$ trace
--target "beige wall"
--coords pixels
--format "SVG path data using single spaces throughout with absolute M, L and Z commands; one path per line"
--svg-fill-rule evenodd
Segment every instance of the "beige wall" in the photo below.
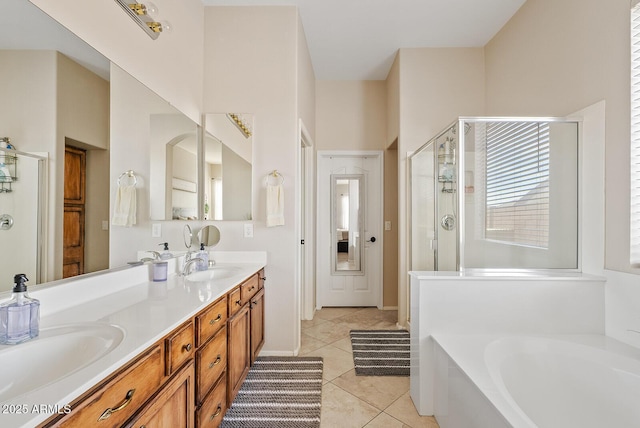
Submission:
M 408 316 L 408 249 L 407 176 L 407 154 L 415 150 L 460 116 L 482 115 L 484 111 L 484 56 L 482 48 L 413 48 L 411 49 L 400 49 L 397 60 L 399 64 L 399 104 L 398 175 L 399 179 L 398 202 L 399 211 L 398 226 L 400 239 L 399 243 L 398 314 L 400 324 L 406 323 Z
M 393 144 L 394 148 L 387 149 L 384 153 L 384 222 L 389 221 L 391 224 L 391 230 L 384 230 L 383 281 L 383 306 L 387 308 L 398 307 L 398 194 L 398 159 L 397 144 Z
M 220 248 L 227 250 L 267 250 L 268 256 L 266 294 L 266 340 L 263 352 L 270 353 L 290 354 L 298 348 L 300 334 L 299 283 L 296 277 L 297 243 L 296 235 L 298 202 L 296 198 L 297 173 L 298 119 L 302 118 L 309 130 L 314 129 L 312 74 L 306 41 L 302 40 L 298 14 L 296 7 L 205 7 L 205 63 L 204 112 L 219 113 L 233 111 L 252 113 L 254 118 L 253 208 L 254 238 L 242 238 L 243 222 L 222 222 L 217 224 L 221 231 Z M 276 168 L 284 177 L 285 207 L 284 211 L 285 225 L 271 228 L 265 227 L 265 176 Z M 310 99 L 301 100 L 302 94 L 307 94 Z
M 606 189 L 606 246 L 606 269 L 639 273 L 629 265 L 629 144 L 630 136 L 629 99 L 630 75 L 629 36 L 630 6 L 628 0 L 566 0 L 560 2 L 552 0 L 529 0 L 485 48 L 486 58 L 487 115 L 566 115 L 604 99 L 606 103 Z
M 387 115 L 386 106 L 386 86 L 384 81 L 326 81 L 318 80 L 316 84 L 316 150 L 383 150 L 386 146 L 386 119 Z

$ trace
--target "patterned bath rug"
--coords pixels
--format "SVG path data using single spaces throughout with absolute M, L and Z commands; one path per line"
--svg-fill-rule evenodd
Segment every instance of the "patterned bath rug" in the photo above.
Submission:
M 226 413 L 220 426 L 222 428 L 320 428 L 323 369 L 323 359 L 319 357 L 258 357 L 251 368 L 235 399 Z
M 410 376 L 410 351 L 409 332 L 405 330 L 351 330 L 350 334 L 356 375 L 361 376 Z

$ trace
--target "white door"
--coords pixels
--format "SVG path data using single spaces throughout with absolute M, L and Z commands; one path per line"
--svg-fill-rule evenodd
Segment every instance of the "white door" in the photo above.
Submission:
M 317 266 L 316 271 L 317 307 L 340 306 L 373 306 L 382 307 L 382 267 L 383 159 L 383 152 L 318 152 Z

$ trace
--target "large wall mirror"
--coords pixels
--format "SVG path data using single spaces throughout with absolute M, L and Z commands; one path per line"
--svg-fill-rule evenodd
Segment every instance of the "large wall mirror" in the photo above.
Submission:
M 205 131 L 203 140 L 204 164 L 204 180 L 202 193 L 204 208 L 203 218 L 207 220 L 252 220 L 252 142 L 253 116 L 249 114 L 224 114 L 206 114 L 205 119 Z

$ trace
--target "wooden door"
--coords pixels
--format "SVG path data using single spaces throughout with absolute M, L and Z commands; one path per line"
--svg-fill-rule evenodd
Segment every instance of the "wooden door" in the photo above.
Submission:
M 65 146 L 64 176 L 64 206 L 63 229 L 63 278 L 84 274 L 84 252 L 85 230 L 85 188 L 86 166 L 86 151 L 69 146 Z
M 228 348 L 227 363 L 228 374 L 227 403 L 232 403 L 246 376 L 250 367 L 250 320 L 249 305 L 244 305 L 233 317 L 229 319 L 227 324 L 228 334 Z

